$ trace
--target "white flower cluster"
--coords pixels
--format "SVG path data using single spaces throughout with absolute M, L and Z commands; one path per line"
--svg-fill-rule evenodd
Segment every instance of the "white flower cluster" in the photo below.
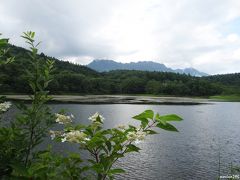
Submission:
M 76 130 L 74 130 L 63 134 L 62 136 L 63 138 L 62 137 L 62 142 L 66 142 L 64 141 L 75 143 L 83 143 L 83 144 L 90 140 L 91 139 L 87 138 L 87 134 L 84 133 L 84 132 Z
M 0 103 L 0 111 L 5 112 L 10 108 L 12 104 L 10 103 L 12 102 L 3 102 L 5 103 Z
M 105 120 L 105 118 L 97 112 L 96 113 L 88 118 L 92 123 L 93 124 L 91 124 L 93 128 L 96 128 L 102 125 L 104 120 Z
M 124 125 L 119 125 L 116 127 L 122 130 L 125 130 L 126 128 L 126 126 Z
M 142 131 L 131 132 L 133 131 L 129 132 L 128 131 L 127 138 L 128 140 L 133 142 L 137 144 L 144 140 L 145 140 L 145 138 L 147 134 L 148 133 L 146 133 Z
M 71 123 L 72 122 L 72 118 L 74 118 L 74 116 L 72 114 L 69 116 L 64 115 L 56 113 L 55 115 L 56 117 L 56 122 L 60 124 L 64 124 Z
M 63 133 L 60 131 L 55 131 L 51 130 L 49 131 L 50 135 L 50 136 L 52 140 L 59 136 L 62 136 Z
M 97 112 L 96 113 L 88 118 L 89 120 L 93 122 L 93 123 L 98 121 L 98 117 L 100 122 L 100 123 L 104 123 L 102 122 L 106 119 L 104 117 Z

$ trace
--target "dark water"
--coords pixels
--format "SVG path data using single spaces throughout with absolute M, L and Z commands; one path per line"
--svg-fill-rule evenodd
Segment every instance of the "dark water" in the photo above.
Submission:
M 63 108 L 75 115 L 75 122 L 88 123 L 88 117 L 97 111 L 101 113 L 105 118 L 105 128 L 113 127 L 120 124 L 132 124 L 137 123 L 131 117 L 147 109 L 151 109 L 162 114 L 167 114 L 174 113 L 180 115 L 185 121 L 174 123 L 180 132 L 178 133 L 160 130 L 158 135 L 151 136 L 139 145 L 142 150 L 138 153 L 130 154 L 116 164 L 124 169 L 128 172 L 116 178 L 119 179 L 174 179 L 217 179 L 219 171 L 219 152 L 220 154 L 220 171 L 221 175 L 225 175 L 229 174 L 230 165 L 240 165 L 240 103 L 232 103 L 224 102 L 211 104 L 190 106 L 174 105 L 88 105 L 66 104 L 51 105 L 55 111 Z M 58 151 L 68 150 L 74 151 L 78 148 L 70 146 L 65 147 L 63 144 L 55 144 L 54 149 Z

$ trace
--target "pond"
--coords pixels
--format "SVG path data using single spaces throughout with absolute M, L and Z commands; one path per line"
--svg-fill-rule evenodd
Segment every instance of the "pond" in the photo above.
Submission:
M 130 118 L 144 111 L 144 110 L 151 109 L 162 114 L 177 114 L 182 117 L 185 121 L 172 123 L 178 128 L 179 132 L 170 132 L 159 129 L 159 134 L 151 136 L 139 145 L 142 150 L 138 153 L 130 154 L 116 164 L 124 169 L 128 172 L 117 176 L 117 179 L 207 179 L 217 179 L 220 170 L 220 175 L 225 175 L 229 174 L 231 165 L 240 165 L 240 118 L 239 114 L 240 110 L 240 103 L 226 102 L 215 102 L 210 104 L 194 105 L 146 105 L 110 104 L 106 105 L 64 104 L 58 104 L 50 105 L 55 113 L 63 108 L 75 115 L 75 123 L 79 122 L 85 124 L 89 123 L 88 117 L 97 111 L 105 117 L 105 128 L 115 127 L 120 124 L 134 124 L 139 123 Z M 64 143 L 53 143 L 54 150 L 59 152 L 68 151 L 75 151 L 78 149 L 74 146 L 64 145 Z M 46 144 L 51 141 L 49 139 Z M 220 159 L 220 168 L 219 166 Z

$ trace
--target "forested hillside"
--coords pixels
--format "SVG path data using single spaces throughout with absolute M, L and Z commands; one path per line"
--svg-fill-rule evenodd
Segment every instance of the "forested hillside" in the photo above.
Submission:
M 151 72 L 127 70 L 119 70 L 102 73 L 99 73 L 87 67 L 70 63 L 46 56 L 43 53 L 38 56 L 43 61 L 47 59 L 47 58 L 55 60 L 55 79 L 50 85 L 49 90 L 54 94 L 146 94 L 144 93 L 151 94 L 176 95 L 185 96 L 206 96 L 224 93 L 238 93 L 240 84 L 240 74 L 224 75 L 201 77 L 193 77 L 188 75 L 165 72 Z M 24 71 L 29 68 L 30 60 L 27 49 L 9 45 L 11 55 L 15 56 L 15 63 L 0 66 L 0 93 L 29 93 L 29 87 L 25 82 Z
M 212 82 L 217 82 L 221 83 L 225 85 L 240 86 L 240 73 L 233 73 L 233 74 L 217 75 L 210 76 L 203 78 L 205 79 Z
M 224 88 L 224 93 L 227 94 L 240 94 L 240 73 L 231 73 L 233 74 L 216 75 L 206 77 L 202 78 L 212 83 L 216 83 L 221 84 Z

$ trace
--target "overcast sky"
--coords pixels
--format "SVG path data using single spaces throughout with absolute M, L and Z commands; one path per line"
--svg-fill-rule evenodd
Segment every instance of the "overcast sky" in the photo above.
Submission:
M 37 39 L 43 41 L 41 45 L 41 51 L 48 55 L 67 60 L 81 64 L 86 64 L 95 59 L 111 59 L 121 62 L 125 62 L 149 60 L 162 63 L 172 68 L 180 68 L 193 67 L 201 71 L 211 74 L 240 72 L 240 0 L 0 0 L 0 31 L 4 36 L 11 38 L 11 43 L 25 47 L 24 42 L 20 37 L 23 31 L 31 30 L 37 32 Z

